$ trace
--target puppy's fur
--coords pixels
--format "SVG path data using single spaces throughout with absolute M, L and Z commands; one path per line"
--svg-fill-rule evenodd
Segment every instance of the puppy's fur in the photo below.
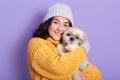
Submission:
M 77 46 L 79 46 L 87 40 L 87 36 L 86 33 L 79 29 L 75 27 L 71 27 L 67 29 L 64 33 L 62 37 L 62 43 L 57 46 L 57 47 L 59 54 L 60 54 L 70 51 L 74 50 Z
M 75 27 L 71 27 L 65 31 L 62 38 L 62 43 L 57 46 L 57 47 L 59 54 L 61 54 L 65 53 L 69 51 L 73 51 L 77 46 L 79 46 L 87 40 L 87 36 L 86 33 L 79 29 Z M 79 73 L 79 71 L 76 71 L 72 76 L 72 80 L 82 80 L 82 77 Z

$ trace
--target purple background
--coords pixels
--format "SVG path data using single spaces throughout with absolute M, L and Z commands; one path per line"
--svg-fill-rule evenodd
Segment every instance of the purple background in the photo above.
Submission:
M 27 58 L 26 53 L 28 40 L 31 38 L 33 32 L 41 22 L 43 18 L 45 12 L 49 6 L 56 2 L 65 2 L 69 5 L 70 5 L 73 10 L 74 18 L 74 22 L 75 26 L 79 27 L 85 31 L 88 35 L 91 46 L 90 52 L 89 52 L 88 56 L 91 62 L 97 66 L 100 70 L 102 74 L 103 78 L 103 80 L 120 80 L 120 57 L 120 27 L 120 0 L 73 0 L 75 1 L 67 0 L 18 0 L 0 0 L 0 80 L 29 80 L 29 75 L 27 65 Z

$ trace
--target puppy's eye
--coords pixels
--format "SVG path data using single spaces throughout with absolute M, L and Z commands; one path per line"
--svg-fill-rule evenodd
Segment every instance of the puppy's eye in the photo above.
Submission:
M 79 37 L 76 37 L 76 39 L 79 39 Z
M 70 34 L 67 34 L 67 36 L 70 36 Z

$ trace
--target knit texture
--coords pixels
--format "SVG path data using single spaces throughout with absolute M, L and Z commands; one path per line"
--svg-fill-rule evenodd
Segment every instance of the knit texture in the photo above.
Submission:
M 28 46 L 28 64 L 30 75 L 30 79 L 33 80 L 71 80 L 71 75 L 79 68 L 80 64 L 82 64 L 86 58 L 86 54 L 83 48 L 82 47 L 78 47 L 72 52 L 65 53 L 64 55 L 58 55 L 58 53 L 56 47 L 58 43 L 59 45 L 59 41 L 54 41 L 53 39 L 49 38 L 47 40 L 39 38 L 33 38 L 29 41 Z
M 90 63 L 89 63 L 85 70 L 81 71 L 80 74 L 82 74 L 84 80 L 102 80 L 102 76 L 98 68 L 92 64 Z
M 56 3 L 52 5 L 48 10 L 45 16 L 44 17 L 43 21 L 45 21 L 52 17 L 57 16 L 61 16 L 66 18 L 69 19 L 72 24 L 73 24 L 73 20 L 72 11 L 71 9 L 67 4 L 63 3 Z

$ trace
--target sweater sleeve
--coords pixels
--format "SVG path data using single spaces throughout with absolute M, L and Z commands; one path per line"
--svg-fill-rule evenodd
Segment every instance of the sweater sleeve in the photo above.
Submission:
M 90 45 L 88 39 L 81 45 L 85 50 L 87 54 L 88 54 L 88 53 L 90 49 Z M 88 63 L 88 60 L 86 60 L 81 64 L 79 69 L 82 70 L 84 70 L 86 67 Z
M 81 63 L 83 63 L 86 58 L 86 54 L 83 48 L 81 47 L 77 47 L 73 52 L 69 52 L 62 55 L 58 55 L 57 51 L 55 47 L 56 46 L 50 45 L 45 45 L 47 44 L 42 41 L 43 40 L 39 41 L 41 40 L 38 41 L 34 39 L 35 40 L 31 40 L 28 45 L 28 55 L 31 66 L 37 74 L 38 74 L 50 79 L 63 79 L 69 77 L 73 74 L 74 71 L 78 69 Z

